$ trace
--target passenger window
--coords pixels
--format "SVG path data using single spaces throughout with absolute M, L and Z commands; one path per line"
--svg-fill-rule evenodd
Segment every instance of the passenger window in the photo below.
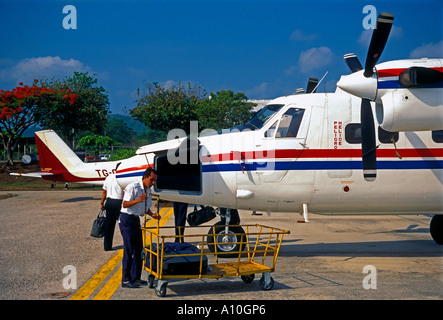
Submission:
M 276 135 L 276 138 L 285 138 L 296 137 L 302 120 L 305 109 L 291 108 L 282 116 Z
M 393 137 L 395 143 L 396 142 L 399 140 L 399 133 L 397 132 L 390 132 L 383 129 L 379 126 L 378 129 L 378 140 L 382 143 L 392 143 L 392 139 Z
M 351 123 L 345 126 L 345 140 L 350 144 L 361 144 L 362 140 L 361 135 L 361 124 L 359 123 Z
M 437 143 L 443 143 L 443 130 L 439 130 L 435 131 L 432 131 L 432 140 Z

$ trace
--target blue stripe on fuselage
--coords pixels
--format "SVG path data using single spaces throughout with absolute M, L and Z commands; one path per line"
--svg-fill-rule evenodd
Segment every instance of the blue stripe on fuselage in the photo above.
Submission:
M 218 164 L 210 164 L 202 166 L 202 172 L 210 172 L 245 171 L 270 171 L 274 170 L 278 171 L 283 170 L 362 170 L 362 161 L 282 161 L 280 162 L 256 163 L 238 164 L 240 163 Z M 377 161 L 377 169 L 384 170 L 397 170 L 420 169 L 443 169 L 443 161 L 439 160 L 403 160 L 401 161 Z

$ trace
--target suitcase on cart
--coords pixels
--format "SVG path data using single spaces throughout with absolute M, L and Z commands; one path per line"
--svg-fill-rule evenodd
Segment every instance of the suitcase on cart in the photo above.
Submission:
M 196 275 L 200 274 L 200 262 L 202 258 L 201 274 L 206 274 L 208 269 L 208 260 L 206 255 L 201 256 L 201 250 L 189 243 L 164 243 L 164 252 L 162 274 L 165 275 Z M 157 272 L 157 255 L 152 253 L 152 271 Z M 146 252 L 145 266 L 150 268 L 150 259 L 151 255 L 148 250 Z M 152 249 L 149 247 L 155 254 L 157 252 L 157 248 L 156 244 L 152 244 Z M 162 248 L 160 243 L 159 255 L 161 255 Z M 190 255 L 192 254 L 199 254 L 197 255 Z

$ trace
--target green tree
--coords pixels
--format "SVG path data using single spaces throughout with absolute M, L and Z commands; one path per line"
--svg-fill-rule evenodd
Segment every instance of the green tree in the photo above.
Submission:
M 51 128 L 59 132 L 65 140 L 70 141 L 75 137 L 80 136 L 82 132 L 88 130 L 97 134 L 102 134 L 107 122 L 107 118 L 109 111 L 109 100 L 106 91 L 102 86 L 98 86 L 98 81 L 95 75 L 90 75 L 86 72 L 74 72 L 73 76 L 67 77 L 63 80 L 54 79 L 50 80 L 46 78 L 41 80 L 42 84 L 48 88 L 59 91 L 62 90 L 71 94 L 75 94 L 77 97 L 73 104 L 68 107 L 55 101 L 44 106 L 39 114 L 39 122 L 42 126 Z
M 230 128 L 247 122 L 251 117 L 251 109 L 256 106 L 256 104 L 248 102 L 245 94 L 241 92 L 235 93 L 231 90 L 222 90 L 215 93 L 211 93 L 209 98 L 201 100 L 196 109 L 195 112 L 198 118 L 200 130 L 209 128 L 211 129 L 220 130 L 224 128 Z
M 108 159 L 111 161 L 115 161 L 123 159 L 126 159 L 136 155 L 136 150 L 132 149 L 115 149 L 113 155 Z
M 139 146 L 158 142 L 164 141 L 167 139 L 167 135 L 165 132 L 157 130 L 153 130 L 149 128 L 147 128 L 146 132 L 139 133 L 139 134 L 134 137 L 134 140 L 135 144 Z
M 86 147 L 95 146 L 95 147 L 102 146 L 110 146 L 114 145 L 114 140 L 111 138 L 106 136 L 94 135 L 89 135 L 80 139 L 78 145 L 82 147 Z
M 136 101 L 137 107 L 130 110 L 130 115 L 143 123 L 148 127 L 154 130 L 158 130 L 166 132 L 176 128 L 189 132 L 189 121 L 197 119 L 195 111 L 199 102 L 206 94 L 204 90 L 198 86 L 194 86 L 190 83 L 183 85 L 182 83 L 169 87 L 154 82 L 152 83 L 145 83 L 146 92 L 138 94 Z
M 124 120 L 116 118 L 112 118 L 114 119 L 109 120 L 107 125 L 106 128 L 106 135 L 110 137 L 115 141 L 117 145 L 122 145 L 131 143 L 133 138 L 135 134 L 134 130 L 128 126 L 126 122 Z

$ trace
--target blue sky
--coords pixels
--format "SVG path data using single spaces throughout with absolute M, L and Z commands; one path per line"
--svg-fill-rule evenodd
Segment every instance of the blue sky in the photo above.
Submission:
M 443 58 L 443 4 L 440 0 L 400 1 L 358 1 L 234 0 L 119 1 L 115 0 L 17 1 L 0 0 L 0 89 L 13 89 L 20 81 L 30 85 L 33 79 L 44 76 L 62 78 L 78 70 L 97 74 L 100 83 L 109 93 L 112 113 L 125 114 L 135 106 L 134 94 L 138 88 L 144 88 L 143 81 L 170 84 L 191 82 L 204 88 L 206 92 L 231 89 L 237 92 L 244 92 L 250 99 L 269 99 L 292 93 L 299 87 L 305 87 L 310 76 L 321 77 L 329 71 L 319 90 L 333 91 L 340 75 L 350 73 L 342 58 L 345 53 L 355 52 L 364 66 L 371 31 L 365 30 L 362 23 L 367 14 L 362 12 L 365 5 L 373 5 L 378 12 L 389 12 L 395 15 L 394 27 L 380 61 L 420 57 Z M 64 29 L 63 20 L 69 15 L 62 12 L 66 5 L 75 6 L 77 29 Z

